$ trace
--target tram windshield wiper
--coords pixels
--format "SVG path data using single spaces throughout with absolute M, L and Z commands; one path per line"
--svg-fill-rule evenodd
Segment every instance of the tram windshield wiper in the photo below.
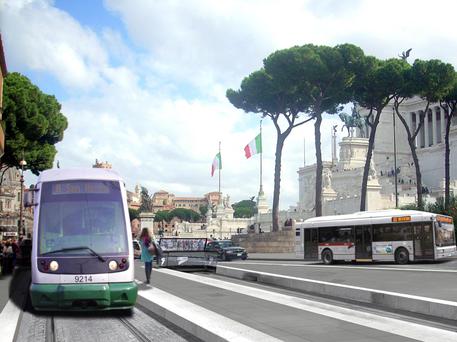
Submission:
M 74 247 L 66 248 L 55 250 L 41 254 L 43 255 L 47 255 L 62 252 L 78 250 L 89 250 L 93 256 L 97 256 L 97 257 L 101 262 L 105 262 L 106 260 L 99 254 L 89 247 L 85 246 L 77 246 L 79 247 Z

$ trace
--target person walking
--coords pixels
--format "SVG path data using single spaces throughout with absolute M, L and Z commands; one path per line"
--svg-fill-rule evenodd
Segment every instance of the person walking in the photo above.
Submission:
M 141 252 L 141 261 L 144 262 L 146 279 L 146 284 L 150 284 L 150 278 L 152 269 L 153 255 L 150 251 L 151 246 L 155 246 L 152 243 L 152 239 L 149 233 L 148 228 L 143 228 L 141 232 L 140 238 Z
M 156 259 L 157 267 L 158 268 L 162 267 L 161 266 L 163 254 L 163 250 L 160 245 L 159 241 L 152 239 L 151 244 L 155 245 L 154 246 L 154 255 Z

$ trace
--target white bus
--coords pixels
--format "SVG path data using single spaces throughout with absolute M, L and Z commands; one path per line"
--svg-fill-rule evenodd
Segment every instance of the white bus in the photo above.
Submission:
M 334 260 L 351 261 L 394 261 L 399 264 L 405 264 L 411 261 L 424 260 L 436 260 L 457 255 L 454 227 L 452 217 L 419 211 L 394 209 L 389 210 L 366 212 L 359 212 L 347 215 L 327 216 L 312 218 L 296 224 L 296 244 L 295 248 L 297 256 L 307 260 L 321 260 L 326 264 L 331 264 Z

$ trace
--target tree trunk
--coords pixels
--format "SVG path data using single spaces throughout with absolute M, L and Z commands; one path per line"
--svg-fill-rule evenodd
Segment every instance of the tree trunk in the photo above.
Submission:
M 275 156 L 275 162 L 274 185 L 273 202 L 272 213 L 272 224 L 273 222 L 272 231 L 279 231 L 279 201 L 280 191 L 281 171 L 282 149 L 283 149 L 285 138 L 288 136 L 278 133 L 278 137 L 277 140 Z
M 445 143 L 445 210 L 448 211 L 450 203 L 450 151 L 449 136 L 451 123 L 452 119 L 452 115 L 446 115 L 447 123 L 446 121 Z
M 422 185 L 421 174 L 418 157 L 417 158 L 417 153 L 414 139 L 408 139 L 408 141 L 413 159 L 415 168 L 416 175 L 416 179 L 417 201 L 417 205 L 419 210 L 423 210 L 424 208 L 423 198 L 422 193 Z
M 320 128 L 322 121 L 322 114 L 320 113 L 316 115 L 316 121 L 314 125 L 315 135 L 315 140 L 316 162 L 316 173 L 315 196 L 315 217 L 322 216 L 322 175 L 323 169 L 321 147 L 321 139 Z
M 414 163 L 416 175 L 416 183 L 417 201 L 417 205 L 419 210 L 423 210 L 424 205 L 423 201 L 422 188 L 422 184 L 420 167 L 419 162 L 417 155 L 417 148 L 415 142 L 417 135 L 420 131 L 422 127 L 422 123 L 420 123 L 415 134 L 411 134 L 410 128 L 404 117 L 400 114 L 398 110 L 398 106 L 396 106 L 396 113 L 403 125 L 407 134 L 407 138 L 411 153 Z
M 377 127 L 379 123 L 381 112 L 382 114 L 382 108 L 381 110 L 377 110 L 376 114 L 375 119 L 371 127 L 370 126 L 371 130 L 369 138 L 369 143 L 368 147 L 366 160 L 363 173 L 361 190 L 361 194 L 360 211 L 366 211 L 366 204 L 367 186 L 370 164 L 373 152 L 374 147 L 374 143 Z

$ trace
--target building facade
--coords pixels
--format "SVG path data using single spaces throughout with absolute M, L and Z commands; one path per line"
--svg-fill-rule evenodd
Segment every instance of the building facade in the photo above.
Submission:
M 20 205 L 20 189 L 21 185 L 20 180 L 20 171 L 15 168 L 9 168 L 3 173 L 2 182 L 0 186 L 0 233 L 3 239 L 8 238 L 14 238 L 18 237 L 18 229 Z
M 373 155 L 368 178 L 366 210 L 395 208 L 395 173 L 397 177 L 398 201 L 400 206 L 416 202 L 417 197 L 415 168 L 407 138 L 407 132 L 399 118 L 393 115 L 393 104 L 389 104 L 382 112 L 376 134 Z M 322 197 L 323 203 L 323 215 L 344 214 L 359 211 L 362 177 L 368 146 L 369 127 L 365 126 L 361 129 L 357 129 L 355 137 L 344 137 L 340 143 L 339 159 L 324 163 Z M 415 97 L 404 102 L 399 109 L 400 113 L 405 119 L 411 131 L 415 131 L 420 121 L 420 114 L 425 116 L 424 123 L 415 140 L 422 177 L 424 200 L 428 202 L 434 202 L 436 198 L 444 196 L 444 141 L 446 122 L 445 109 L 433 103 L 425 114 L 426 104 L 422 99 Z M 299 168 L 299 200 L 296 207 L 292 208 L 303 219 L 314 216 L 315 186 L 315 164 Z M 457 192 L 457 165 L 453 161 L 457 160 L 457 119 L 454 118 L 451 126 L 450 135 L 451 164 L 450 168 L 451 192 Z M 394 136 L 396 144 L 396 170 L 394 164 Z M 360 112 L 362 116 L 368 115 L 368 111 L 362 108 Z

